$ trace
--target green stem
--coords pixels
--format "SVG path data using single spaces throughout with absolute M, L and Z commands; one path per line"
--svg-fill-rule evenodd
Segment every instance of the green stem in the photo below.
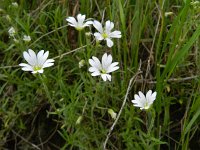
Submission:
M 83 44 L 82 43 L 82 31 L 79 31 L 78 38 L 79 46 L 80 48 Z
M 148 134 L 149 136 L 151 132 L 154 125 L 155 117 L 155 113 L 153 109 L 148 111 L 147 112 L 147 126 Z
M 50 93 L 49 94 L 49 90 L 42 76 L 39 74 L 39 77 L 43 85 L 45 91 L 48 98 L 48 100 L 52 107 L 56 110 L 56 108 L 53 102 L 53 98 L 52 100 Z

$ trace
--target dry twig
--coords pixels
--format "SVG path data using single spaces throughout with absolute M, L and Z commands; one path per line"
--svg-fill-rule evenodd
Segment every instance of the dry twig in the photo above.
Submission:
M 125 106 L 128 95 L 131 88 L 132 83 L 135 82 L 136 77 L 141 73 L 140 66 L 136 74 L 130 79 L 128 87 L 126 93 L 125 97 L 119 112 L 117 116 L 117 117 L 109 130 L 108 134 L 107 135 L 106 139 L 103 145 L 103 149 L 106 150 L 106 146 L 109 138 L 111 134 L 111 133 L 113 130 L 118 121 L 124 107 Z

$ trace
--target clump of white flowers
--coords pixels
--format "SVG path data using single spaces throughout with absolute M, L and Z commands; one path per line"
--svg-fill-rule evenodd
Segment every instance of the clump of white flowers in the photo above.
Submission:
M 95 76 L 101 76 L 104 81 L 108 81 L 107 80 L 111 81 L 111 75 L 108 73 L 110 73 L 117 70 L 118 68 L 119 70 L 119 66 L 116 66 L 120 63 L 116 62 L 112 63 L 112 57 L 111 55 L 107 55 L 107 53 L 105 53 L 102 57 L 102 62 L 100 62 L 100 61 L 97 57 L 93 56 L 92 59 L 89 59 L 89 63 L 91 66 L 89 69 L 89 70 L 92 74 L 90 75 Z
M 140 107 L 141 110 L 146 109 L 146 110 L 150 108 L 150 107 L 153 103 L 156 98 L 157 92 L 152 93 L 152 90 L 149 90 L 146 95 L 146 96 L 140 91 L 139 90 L 139 94 L 140 95 L 136 94 L 134 96 L 135 99 L 131 101 L 135 107 Z
M 69 22 L 68 24 L 73 27 L 75 27 L 75 29 L 79 31 L 83 29 L 88 26 L 89 26 L 94 22 L 85 20 L 85 17 L 87 16 L 79 14 L 77 16 L 77 21 L 76 18 L 72 17 L 69 17 L 65 20 Z
M 70 26 L 75 27 L 75 29 L 79 31 L 86 27 L 91 25 L 91 23 L 98 32 L 95 32 L 94 34 L 90 32 L 86 33 L 87 36 L 94 35 L 97 41 L 100 41 L 105 40 L 107 44 L 108 47 L 112 47 L 114 45 L 112 39 L 115 38 L 121 38 L 121 31 L 117 31 L 119 30 L 112 31 L 114 27 L 114 23 L 109 20 L 105 22 L 105 24 L 104 28 L 100 22 L 96 20 L 92 21 L 89 21 L 84 18 L 87 16 L 79 14 L 77 15 L 77 19 L 73 17 L 68 17 L 66 20 Z
M 36 54 L 33 50 L 29 49 L 28 48 L 28 52 L 24 51 L 23 54 L 24 59 L 28 62 L 28 64 L 24 63 L 21 63 L 18 65 L 22 67 L 22 70 L 27 71 L 31 71 L 33 74 L 38 73 L 43 73 L 44 70 L 43 69 L 47 67 L 49 67 L 53 65 L 54 65 L 54 60 L 52 59 L 47 59 L 49 54 L 49 51 L 46 51 L 44 54 L 44 50 L 40 50 L 37 54 L 36 56 Z
M 106 20 L 105 27 L 103 28 L 101 23 L 99 21 L 95 20 L 93 23 L 93 25 L 96 29 L 99 32 L 95 32 L 94 35 L 96 39 L 96 40 L 100 41 L 102 40 L 106 40 L 107 45 L 108 47 L 112 47 L 113 45 L 113 41 L 110 39 L 115 38 L 121 38 L 121 32 L 117 30 L 112 32 L 111 30 L 114 28 L 114 23 L 109 20 L 107 22 Z

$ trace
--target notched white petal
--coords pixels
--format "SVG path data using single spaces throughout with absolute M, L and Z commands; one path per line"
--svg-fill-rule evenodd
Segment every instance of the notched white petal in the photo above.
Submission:
M 98 40 L 100 41 L 104 39 L 102 35 L 103 34 L 101 34 L 97 32 L 95 32 L 94 35 L 97 41 Z
M 99 21 L 95 20 L 93 21 L 93 25 L 96 29 L 98 31 L 101 33 L 103 33 L 103 29 L 102 25 Z
M 91 75 L 94 76 L 99 76 L 100 74 L 100 72 L 98 71 L 93 72 Z
M 102 79 L 105 81 L 107 81 L 107 78 L 106 74 L 101 74 Z
M 119 31 L 113 31 L 115 32 L 111 32 L 109 36 L 111 37 L 109 38 L 121 38 L 121 32 Z
M 111 39 L 107 38 L 106 39 L 107 45 L 108 47 L 112 47 L 113 45 L 113 41 Z

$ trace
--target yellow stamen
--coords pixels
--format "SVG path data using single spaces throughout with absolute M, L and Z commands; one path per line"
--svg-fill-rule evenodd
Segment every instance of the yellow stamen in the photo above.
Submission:
M 41 70 L 43 68 L 40 66 L 34 66 L 33 69 L 35 71 Z
M 104 33 L 102 34 L 103 38 L 108 38 L 108 34 L 106 33 Z
M 101 72 L 102 74 L 106 74 L 106 70 L 102 69 Z

